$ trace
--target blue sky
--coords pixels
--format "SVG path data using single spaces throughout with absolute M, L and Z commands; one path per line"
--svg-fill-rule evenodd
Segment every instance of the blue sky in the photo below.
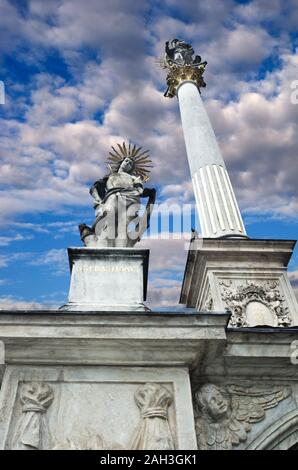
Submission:
M 298 137 L 298 104 L 291 103 L 291 83 L 298 78 L 297 30 L 298 18 L 298 0 L 209 1 L 181 0 L 147 1 L 60 0 L 42 1 L 0 0 L 0 49 L 1 79 L 6 83 L 6 103 L 0 106 L 0 225 L 0 306 L 10 308 L 27 308 L 56 307 L 66 302 L 69 283 L 66 247 L 81 245 L 77 227 L 79 223 L 93 221 L 93 211 L 88 189 L 96 179 L 105 173 L 104 162 L 110 145 L 127 138 L 149 149 L 155 165 L 150 184 L 158 188 L 158 202 L 189 204 L 194 202 L 177 101 L 163 98 L 166 78 L 155 62 L 163 52 L 165 41 L 176 36 L 189 41 L 208 64 L 206 74 L 207 87 L 202 95 L 229 171 L 249 236 L 260 238 L 298 238 L 298 168 L 297 159 Z M 149 303 L 165 307 L 177 305 L 186 257 L 184 240 L 145 240 L 141 243 L 151 248 Z M 298 291 L 298 256 L 296 251 L 290 266 L 293 287 Z

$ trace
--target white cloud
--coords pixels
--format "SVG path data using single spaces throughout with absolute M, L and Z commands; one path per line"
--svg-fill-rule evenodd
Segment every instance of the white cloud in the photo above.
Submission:
M 241 24 L 230 30 L 226 29 L 220 37 L 203 46 L 204 50 L 204 56 L 210 57 L 210 66 L 211 72 L 217 75 L 230 71 L 237 74 L 243 73 L 243 71 L 254 71 L 259 64 L 267 57 L 269 56 L 277 42 L 264 28 L 250 27 Z
M 44 74 L 35 79 L 25 123 L 13 121 L 5 122 L 6 136 L 3 143 L 6 149 L 3 165 L 2 182 L 19 188 L 3 193 L 2 208 L 10 207 L 10 212 L 23 213 L 29 206 L 31 211 L 55 210 L 68 205 L 88 205 L 89 201 L 87 183 L 104 172 L 103 162 L 110 144 L 128 137 L 151 149 L 155 165 L 151 181 L 169 187 L 179 181 L 174 199 L 189 176 L 189 172 L 176 100 L 166 100 L 150 81 L 154 75 L 144 50 L 133 51 L 143 57 L 140 66 L 143 75 L 138 75 L 132 79 L 128 70 L 120 75 L 116 63 L 119 59 L 129 68 L 130 55 L 112 54 L 113 46 L 109 41 L 102 63 L 88 62 L 83 66 L 82 76 L 71 86 L 63 80 Z M 231 29 L 224 28 L 216 16 L 220 27 L 213 41 L 200 44 L 209 59 L 211 96 L 207 89 L 203 96 L 230 170 L 242 207 L 259 211 L 296 212 L 296 180 L 295 161 L 297 108 L 289 102 L 289 79 L 296 71 L 296 57 L 289 53 L 283 55 L 283 68 L 266 76 L 264 80 L 248 84 L 233 78 L 230 68 L 236 67 L 238 74 L 242 67 L 254 68 L 275 47 L 276 41 L 260 26 L 252 27 L 234 22 Z M 104 44 L 109 34 L 106 28 L 99 33 L 93 27 L 101 13 L 105 19 L 113 13 L 111 8 L 104 9 L 103 14 L 95 1 L 87 12 L 83 12 L 79 23 L 75 15 L 77 4 L 62 2 L 55 12 L 55 26 L 50 34 L 54 35 L 57 47 L 72 47 L 66 33 L 78 28 L 79 34 L 75 36 L 73 44 L 94 44 L 100 35 Z M 133 21 L 135 34 L 144 39 L 149 32 L 141 32 L 137 13 L 129 2 L 125 7 L 124 21 Z M 228 91 L 232 92 L 235 82 L 238 95 L 243 84 L 243 91 L 236 100 L 227 102 L 209 99 L 228 85 Z M 51 11 L 40 6 L 31 7 L 32 13 L 42 22 Z M 103 124 L 90 119 L 93 113 L 104 106 Z M 259 181 L 258 205 L 255 204 L 255 180 Z M 166 30 L 158 23 L 154 34 L 163 35 Z M 210 9 L 205 6 L 199 10 L 204 17 Z M 115 42 L 125 33 L 121 30 L 116 34 Z M 158 36 L 152 44 L 163 46 Z M 162 17 L 160 21 L 172 20 L 177 23 L 173 18 Z M 226 13 L 233 6 L 231 2 L 225 8 Z M 85 22 L 91 25 L 87 32 Z M 220 69 L 221 80 L 216 79 Z M 189 187 L 189 200 L 193 196 Z M 132 39 L 127 36 L 128 46 Z M 180 21 L 185 28 L 190 26 Z M 194 44 L 199 41 L 196 35 Z
M 147 304 L 151 309 L 156 308 L 163 307 L 167 307 L 172 308 L 178 306 L 181 288 L 181 282 L 168 279 L 155 279 L 150 285 L 149 296 L 148 294 Z
M 31 265 L 36 266 L 45 266 L 55 275 L 65 275 L 68 271 L 69 267 L 68 269 L 67 249 L 52 249 L 45 252 L 39 253 L 35 253 L 35 255 L 30 262 Z
M 16 310 L 41 310 L 45 309 L 54 308 L 49 305 L 34 301 L 27 301 L 23 299 L 18 299 L 11 297 L 7 296 L 9 297 L 0 297 L 0 310 L 7 310 L 11 311 Z
M 25 262 L 30 261 L 31 257 L 32 257 L 32 253 L 28 252 L 19 252 L 15 253 L 5 254 L 0 255 L 0 268 L 5 268 L 9 266 L 13 263 L 16 262 Z
M 7 267 L 8 265 L 8 257 L 3 255 L 0 255 L 0 268 Z
M 141 248 L 150 248 L 149 269 L 148 294 L 147 304 L 150 308 L 161 307 L 169 307 L 178 306 L 184 271 L 188 250 L 190 234 L 184 234 L 183 239 L 177 239 L 169 238 L 168 240 L 154 239 L 143 239 L 138 246 Z
M 25 252 L 9 253 L 0 255 L 0 268 L 6 268 L 16 262 L 22 262 L 23 266 L 25 264 L 33 266 L 46 267 L 54 275 L 65 275 L 68 271 L 68 265 L 67 250 L 64 248 L 60 249 L 52 249 L 47 251 L 39 252 Z
M 24 123 L 13 119 L 3 120 L 3 160 L 0 180 L 7 189 L 2 192 L 0 206 L 3 217 L 26 212 L 58 211 L 68 206 L 89 206 L 88 184 L 105 172 L 103 163 L 109 147 L 114 142 L 128 137 L 150 149 L 155 166 L 150 184 L 161 184 L 164 196 L 171 188 L 173 200 L 181 195 L 181 189 L 187 187 L 187 200 L 193 199 L 185 150 L 178 108 L 176 100 L 166 100 L 156 88 L 164 79 L 154 66 L 145 46 L 146 41 L 152 45 L 155 54 L 163 49 L 164 39 L 175 32 L 187 35 L 208 61 L 208 87 L 203 93 L 203 98 L 218 136 L 242 207 L 265 212 L 272 209 L 277 213 L 297 211 L 297 175 L 295 163 L 297 143 L 297 108 L 289 102 L 289 81 L 295 74 L 298 58 L 293 54 L 283 52 L 283 68 L 269 74 L 261 81 L 243 81 L 243 69 L 257 71 L 258 64 L 275 49 L 276 41 L 261 25 L 237 22 L 237 14 L 228 28 L 221 20 L 221 14 L 230 15 L 235 7 L 239 18 L 242 10 L 232 2 L 225 2 L 210 15 L 212 4 L 195 6 L 187 1 L 183 7 L 200 25 L 180 21 L 161 12 L 159 21 L 155 16 L 144 29 L 144 4 L 136 6 L 132 1 L 123 3 L 115 0 L 103 9 L 101 2 L 91 1 L 87 10 L 80 2 L 61 1 L 46 7 L 40 2 L 31 2 L 25 15 L 4 3 L 20 26 L 18 33 L 25 41 L 38 42 L 56 47 L 64 54 L 75 53 L 77 47 L 87 45 L 102 55 L 98 62 L 80 57 L 76 62 L 81 71 L 71 83 L 48 73 L 38 74 L 32 79 L 30 102 L 27 106 Z M 43 38 L 29 32 L 30 20 L 37 30 L 43 23 L 44 29 Z M 91 118 L 96 111 L 103 112 L 102 123 Z M 236 91 L 235 101 L 227 101 L 222 97 Z M 218 26 L 211 41 L 209 36 L 211 23 Z M 119 28 L 113 30 L 114 21 L 119 23 Z M 170 5 L 180 6 L 177 2 L 171 0 Z M 263 7 L 254 2 L 255 10 Z M 255 191 L 256 180 L 260 191 Z
M 286 2 L 282 0 L 270 0 L 270 8 L 268 8 L 268 0 L 255 0 L 246 4 L 238 5 L 236 9 L 236 14 L 239 18 L 239 19 L 248 23 L 260 23 L 265 21 L 270 22 L 272 26 L 277 30 L 281 27 L 284 28 L 288 28 L 289 30 L 296 29 L 298 18 L 298 5 L 296 0 L 287 0 Z
M 244 92 L 237 100 L 225 104 L 218 101 L 207 101 L 207 107 L 216 132 L 220 137 L 220 145 L 228 165 L 237 194 L 240 198 L 243 207 L 252 212 L 269 212 L 296 217 L 298 212 L 297 187 L 298 167 L 296 161 L 297 157 L 298 135 L 297 129 L 298 106 L 291 103 L 290 96 L 291 92 L 290 83 L 295 78 L 298 60 L 298 54 L 285 54 L 283 58 L 283 68 L 265 77 L 263 81 L 254 84 L 256 90 Z M 271 89 L 276 91 L 273 96 L 263 91 Z
M 24 236 L 21 234 L 16 234 L 12 236 L 0 236 L 0 246 L 7 246 L 16 241 L 20 241 L 29 240 L 33 238 L 32 236 Z

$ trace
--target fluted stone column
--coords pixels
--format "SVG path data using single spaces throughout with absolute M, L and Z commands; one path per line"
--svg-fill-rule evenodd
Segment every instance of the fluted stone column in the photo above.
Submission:
M 200 90 L 205 87 L 204 73 L 207 62 L 202 62 L 191 45 L 180 39 L 174 39 L 166 43 L 165 52 L 161 65 L 167 72 L 165 97 L 178 98 L 187 153 L 201 225 L 203 241 L 197 236 L 192 237 L 184 274 L 180 302 L 201 312 L 210 311 L 217 313 L 225 310 L 231 312 L 229 327 L 253 327 L 257 326 L 286 327 L 297 325 L 298 313 L 298 305 L 287 275 L 286 270 L 295 244 L 291 241 L 267 240 L 248 240 L 239 209 L 225 165 L 217 143 L 215 135 L 201 99 Z
M 246 232 L 225 164 L 219 149 L 213 129 L 201 99 L 198 87 L 195 82 L 188 80 L 182 82 L 177 89 L 176 93 L 178 98 L 187 153 L 201 226 L 202 236 L 208 238 L 235 237 L 246 237 Z

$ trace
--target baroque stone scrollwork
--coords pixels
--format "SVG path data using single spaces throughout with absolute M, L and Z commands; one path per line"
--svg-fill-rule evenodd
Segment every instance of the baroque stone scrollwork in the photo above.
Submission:
M 45 415 L 54 398 L 54 394 L 52 389 L 47 383 L 31 382 L 33 383 L 24 384 L 21 389 L 20 396 L 22 407 L 22 415 L 20 419 L 14 439 L 13 448 L 22 450 L 37 449 L 50 449 L 52 444 L 50 434 Z
M 277 406 L 281 400 L 283 400 L 289 396 L 292 391 L 287 387 L 271 386 L 267 388 L 263 386 L 252 385 L 244 387 L 232 384 L 224 386 L 219 386 L 212 384 L 205 384 L 199 388 L 195 394 L 196 432 L 199 450 L 230 450 L 246 440 L 253 424 L 265 419 L 266 410 Z
M 174 449 L 174 443 L 168 421 L 168 409 L 173 400 L 173 396 L 167 388 L 155 383 L 147 383 L 139 387 L 135 394 L 135 400 L 137 405 L 141 411 L 141 421 L 131 441 L 130 449 L 135 450 L 169 450 Z
M 277 281 L 268 281 L 263 285 L 252 282 L 248 282 L 244 285 L 237 286 L 236 288 L 228 287 L 224 280 L 219 283 L 223 286 L 222 299 L 225 303 L 226 309 L 232 312 L 232 314 L 229 326 L 238 327 L 251 326 L 248 317 L 249 309 L 254 315 L 254 311 L 266 310 L 270 313 L 273 320 L 271 320 L 271 326 L 281 326 L 283 327 L 292 325 L 285 299 L 281 294 L 279 290 Z
M 168 71 L 167 78 L 167 85 L 168 87 L 164 95 L 166 97 L 173 98 L 176 94 L 179 84 L 187 80 L 195 82 L 199 88 L 206 86 L 203 76 L 207 62 L 202 62 L 201 57 L 197 55 L 193 57 L 195 53 L 191 45 L 180 39 L 174 39 L 171 41 L 166 42 L 165 50 L 165 54 L 160 63 L 161 67 Z

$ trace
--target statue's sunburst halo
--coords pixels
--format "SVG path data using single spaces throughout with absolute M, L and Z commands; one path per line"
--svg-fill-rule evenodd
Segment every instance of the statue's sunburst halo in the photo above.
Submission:
M 151 161 L 148 150 L 143 151 L 142 147 L 138 147 L 134 144 L 133 146 L 130 142 L 127 144 L 123 141 L 122 145 L 118 143 L 110 148 L 113 150 L 109 152 L 109 156 L 106 162 L 109 166 L 112 172 L 118 171 L 119 167 L 124 159 L 127 158 L 131 159 L 133 162 L 133 168 L 132 173 L 136 175 L 141 177 L 144 182 L 148 180 L 150 172 L 150 168 L 152 168 Z M 118 148 L 117 150 L 116 145 Z

